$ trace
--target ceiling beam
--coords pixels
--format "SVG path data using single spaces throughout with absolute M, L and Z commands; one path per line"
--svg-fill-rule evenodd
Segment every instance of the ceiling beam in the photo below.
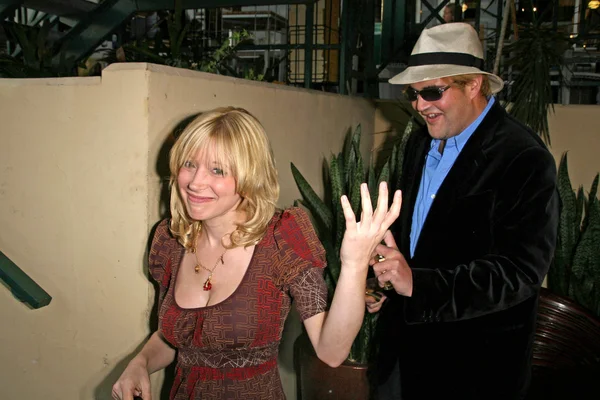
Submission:
M 23 5 L 28 8 L 44 12 L 48 14 L 64 17 L 78 17 L 93 10 L 98 4 L 83 0 L 24 0 Z

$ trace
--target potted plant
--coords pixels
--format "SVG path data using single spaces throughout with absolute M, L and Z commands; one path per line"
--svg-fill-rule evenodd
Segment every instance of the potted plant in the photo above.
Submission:
M 585 195 L 583 187 L 579 187 L 576 194 L 570 182 L 567 164 L 567 153 L 561 157 L 558 173 L 558 188 L 562 205 L 559 226 L 558 240 L 553 264 L 550 269 L 548 277 L 548 288 L 559 295 L 569 297 L 595 315 L 600 317 L 600 206 L 597 196 L 599 177 L 598 173 L 593 181 L 588 196 Z
M 404 146 L 413 126 L 410 121 L 405 131 L 398 137 L 388 158 L 376 167 L 372 156 L 366 168 L 360 151 L 361 129 L 360 125 L 346 136 L 342 151 L 336 155 L 332 155 L 329 163 L 325 162 L 324 175 L 325 194 L 323 199 L 319 197 L 293 163 L 290 168 L 303 199 L 296 202 L 306 207 L 312 215 L 316 232 L 326 251 L 327 267 L 324 272 L 330 298 L 334 293 L 341 266 L 339 254 L 345 228 L 345 221 L 339 198 L 345 194 L 350 199 L 355 215 L 360 215 L 360 183 L 368 182 L 372 202 L 376 204 L 378 193 L 378 183 L 382 181 L 395 184 L 400 177 Z M 321 398 L 354 399 L 364 400 L 370 398 L 370 387 L 367 375 L 368 367 L 376 351 L 375 328 L 378 315 L 366 313 L 360 330 L 352 346 L 348 359 L 339 367 L 334 369 L 318 360 L 306 336 L 302 334 L 296 343 L 296 364 L 298 375 L 298 384 L 299 398 L 317 400 Z
M 519 26 L 519 38 L 503 49 L 508 55 L 506 63 L 506 72 L 515 71 L 514 79 L 508 90 L 509 98 L 505 105 L 510 114 L 527 125 L 534 131 L 539 133 L 542 138 L 547 144 L 551 143 L 548 125 L 548 111 L 554 111 L 551 74 L 556 73 L 556 78 L 559 82 L 563 81 L 562 71 L 565 66 L 563 55 L 569 43 L 564 33 L 543 25 L 541 20 L 537 20 L 530 24 Z
M 598 398 L 600 391 L 596 384 L 596 377 L 600 370 L 600 206 L 597 196 L 599 174 L 595 176 L 587 198 L 582 186 L 575 192 L 570 181 L 566 153 L 561 158 L 558 173 L 558 189 L 561 201 L 561 211 L 555 256 L 548 275 L 548 289 L 542 288 L 533 348 L 533 378 L 530 399 L 566 398 L 572 396 L 572 390 L 575 386 L 590 396 L 584 398 Z

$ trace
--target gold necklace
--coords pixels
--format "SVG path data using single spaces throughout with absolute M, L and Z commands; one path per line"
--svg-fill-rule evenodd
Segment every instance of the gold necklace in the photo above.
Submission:
M 209 272 L 209 275 L 203 285 L 203 291 L 210 291 L 212 288 L 212 277 L 215 270 L 219 264 L 219 260 L 224 265 L 223 255 L 229 250 L 225 249 L 223 253 L 217 259 L 212 269 L 205 267 L 199 260 L 196 252 L 196 248 L 195 246 L 190 250 L 195 256 L 197 263 L 194 270 L 197 275 L 200 271 L 201 268 Z

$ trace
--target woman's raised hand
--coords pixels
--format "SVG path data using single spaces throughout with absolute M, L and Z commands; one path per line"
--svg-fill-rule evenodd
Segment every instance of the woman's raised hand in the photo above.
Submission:
M 394 194 L 392 206 L 388 208 L 388 190 L 386 182 L 380 182 L 377 205 L 374 212 L 368 188 L 366 183 L 361 184 L 361 198 L 362 212 L 358 223 L 348 199 L 345 195 L 340 199 L 346 222 L 346 227 L 340 251 L 342 265 L 368 269 L 369 261 L 372 257 L 376 247 L 380 244 L 387 230 L 399 215 L 402 203 L 401 192 L 397 190 Z

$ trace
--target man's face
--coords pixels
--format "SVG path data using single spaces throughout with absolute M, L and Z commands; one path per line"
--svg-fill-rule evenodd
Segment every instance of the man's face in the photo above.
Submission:
M 453 11 L 451 8 L 451 6 L 447 6 L 444 8 L 443 17 L 443 18 L 446 23 L 451 22 L 453 22 Z
M 474 92 L 474 88 L 468 84 L 464 87 L 460 87 L 453 82 L 451 78 L 444 78 L 440 79 L 425 81 L 411 84 L 410 86 L 417 91 L 432 87 L 442 88 L 449 85 L 450 87 L 443 92 L 442 96 L 439 100 L 431 101 L 426 101 L 419 95 L 416 100 L 411 103 L 413 108 L 421 114 L 427 125 L 430 136 L 435 139 L 445 140 L 461 133 L 479 115 L 473 100 L 479 94 Z

